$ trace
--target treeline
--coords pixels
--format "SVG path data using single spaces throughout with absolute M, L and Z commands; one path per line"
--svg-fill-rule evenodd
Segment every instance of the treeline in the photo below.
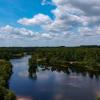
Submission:
M 80 47 L 61 47 L 49 48 L 51 47 L 43 48 L 39 48 L 35 49 L 35 50 L 32 55 L 32 57 L 29 62 L 30 66 L 34 64 L 44 64 L 53 65 L 62 66 L 66 67 L 70 65 L 72 66 L 75 65 L 74 68 L 75 66 L 84 69 L 96 71 L 100 71 L 100 47 L 98 46 L 82 46 Z
M 8 59 L 21 57 L 26 53 L 27 54 L 31 54 L 31 52 L 33 52 L 35 48 L 33 47 L 1 47 L 0 50 L 0 59 Z
M 9 79 L 12 73 L 12 67 L 10 63 L 8 61 L 4 60 L 0 60 L 0 100 L 15 100 L 16 98 L 16 97 L 13 93 L 13 91 L 12 93 L 9 89 L 8 91 L 8 85 L 7 87 Z

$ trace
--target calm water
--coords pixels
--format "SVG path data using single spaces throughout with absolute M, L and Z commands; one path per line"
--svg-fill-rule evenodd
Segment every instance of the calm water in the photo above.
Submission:
M 35 74 L 35 71 L 33 74 L 33 78 L 31 78 L 29 77 L 28 68 L 28 62 L 29 56 L 25 56 L 25 57 L 19 59 L 15 59 L 11 60 L 11 62 L 13 66 L 13 73 L 11 78 L 9 84 L 10 89 L 16 94 L 19 99 L 17 100 L 96 100 L 96 96 L 100 96 L 100 78 L 90 78 L 88 75 L 88 74 L 84 76 L 82 74 L 78 74 L 69 70 L 70 74 L 69 73 L 65 73 L 62 71 L 51 71 L 49 67 L 49 69 L 42 68 L 44 67 L 38 67 Z M 20 98 L 24 98 L 25 99 L 20 99 Z

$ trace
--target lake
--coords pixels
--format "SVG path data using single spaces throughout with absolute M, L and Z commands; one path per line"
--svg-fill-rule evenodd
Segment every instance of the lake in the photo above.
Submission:
M 95 76 L 91 78 L 88 74 L 84 75 L 83 74 L 74 72 L 69 69 L 66 69 L 66 71 L 60 70 L 53 70 L 52 67 L 45 68 L 47 67 L 43 66 L 38 66 L 34 72 L 33 74 L 32 72 L 32 77 L 30 77 L 30 75 L 28 71 L 29 69 L 28 61 L 30 57 L 31 56 L 24 56 L 24 57 L 17 59 L 12 59 L 11 62 L 13 66 L 13 73 L 9 82 L 9 87 L 16 95 L 18 100 L 96 100 L 96 97 L 99 96 L 100 96 L 100 77 L 96 78 Z

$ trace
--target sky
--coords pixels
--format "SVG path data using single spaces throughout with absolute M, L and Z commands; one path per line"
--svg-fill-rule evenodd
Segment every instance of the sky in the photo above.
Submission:
M 90 45 L 100 45 L 100 0 L 0 0 L 0 47 L 19 46 L 46 46 L 71 46 Z

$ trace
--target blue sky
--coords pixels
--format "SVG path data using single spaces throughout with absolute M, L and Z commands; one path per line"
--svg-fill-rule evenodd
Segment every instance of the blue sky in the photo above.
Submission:
M 0 19 L 1 25 L 4 24 L 4 25 L 7 24 L 12 24 L 16 25 L 17 24 L 16 21 L 21 18 L 24 17 L 30 18 L 39 13 L 41 13 L 49 15 L 51 17 L 53 17 L 53 13 L 52 15 L 51 10 L 55 8 L 54 6 L 50 6 L 46 5 L 42 6 L 41 4 L 42 0 L 0 0 Z
M 83 0 L 85 1 L 79 0 L 0 0 L 0 46 L 62 46 L 60 45 L 69 46 L 89 45 L 100 45 L 100 1 L 98 0 Z

